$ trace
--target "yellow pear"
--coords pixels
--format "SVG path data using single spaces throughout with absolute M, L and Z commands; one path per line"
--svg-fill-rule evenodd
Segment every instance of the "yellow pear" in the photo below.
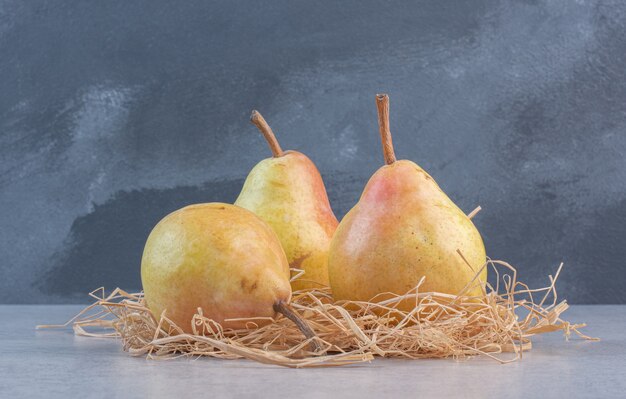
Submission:
M 325 286 L 329 285 L 327 262 L 329 245 L 338 223 L 331 208 L 321 175 L 312 161 L 302 153 L 295 151 L 283 151 L 269 125 L 257 111 L 253 111 L 251 120 L 263 134 L 274 156 L 261 161 L 251 170 L 237 199 L 235 204 L 253 212 L 270 225 L 277 235 L 286 254 L 290 267 L 303 270 L 305 275 L 291 283 L 294 290 Z
M 486 268 L 474 279 L 486 260 L 485 250 L 481 236 L 471 221 L 440 188 L 431 176 L 415 163 L 407 160 L 396 161 L 389 129 L 389 101 L 387 95 L 377 95 L 380 131 L 386 163 L 370 178 L 358 202 L 341 221 L 332 241 L 329 254 L 329 272 L 331 286 L 335 300 L 377 301 L 389 298 L 388 293 L 403 295 L 416 286 L 424 276 L 426 281 L 420 286 L 420 292 L 439 292 L 456 295 L 461 293 L 478 296 L 482 294 L 486 275 Z M 404 310 L 409 310 L 416 303 L 408 301 L 399 306 Z
M 206 203 L 187 206 L 168 215 L 157 224 L 149 235 L 144 249 L 141 266 L 141 276 L 146 302 L 153 315 L 158 319 L 164 310 L 167 317 L 186 332 L 191 332 L 191 320 L 199 307 L 205 316 L 216 321 L 226 328 L 244 328 L 246 323 L 239 321 L 228 321 L 235 318 L 275 317 L 278 311 L 296 322 L 309 338 L 312 333 L 289 307 L 292 292 L 289 281 L 289 266 L 278 239 L 269 226 L 251 212 L 233 205 L 221 203 Z M 261 319 L 256 323 L 260 325 L 268 322 Z

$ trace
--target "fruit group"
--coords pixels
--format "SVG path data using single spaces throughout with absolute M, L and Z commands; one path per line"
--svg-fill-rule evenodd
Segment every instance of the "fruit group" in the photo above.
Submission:
M 365 301 L 386 299 L 389 293 L 403 295 L 413 288 L 425 277 L 419 292 L 439 292 L 457 295 L 467 287 L 465 293 L 469 295 L 481 295 L 486 277 L 486 268 L 481 272 L 479 277 L 472 285 L 472 281 L 486 260 L 485 250 L 481 236 L 471 221 L 449 198 L 439 187 L 430 175 L 413 162 L 405 160 L 396 161 L 388 125 L 388 96 L 378 95 L 379 124 L 386 164 L 371 177 L 365 188 L 359 201 L 342 220 L 331 243 L 329 258 L 329 271 L 331 287 L 336 300 L 354 300 Z M 415 301 L 402 304 L 406 307 L 414 306 Z
M 142 258 L 141 275 L 146 302 L 157 320 L 165 309 L 167 317 L 187 332 L 191 332 L 191 321 L 198 308 L 202 308 L 204 315 L 220 323 L 225 327 L 240 328 L 244 326 L 242 322 L 224 320 L 233 318 L 272 317 L 276 315 L 275 304 L 290 302 L 291 288 L 289 282 L 289 268 L 285 255 L 275 234 L 266 224 L 251 212 L 233 205 L 220 203 L 208 203 L 187 206 L 168 215 L 155 226 L 147 240 Z
M 283 151 L 269 126 L 257 111 L 253 111 L 251 120 L 263 133 L 273 153 L 273 157 L 261 161 L 251 170 L 237 199 L 235 204 L 253 212 L 271 226 L 276 233 L 286 254 L 290 267 L 303 270 L 306 274 L 292 283 L 294 290 L 313 287 L 328 286 L 328 251 L 331 239 L 338 223 L 330 206 L 325 187 L 320 174 L 313 162 L 305 155 L 296 151 Z

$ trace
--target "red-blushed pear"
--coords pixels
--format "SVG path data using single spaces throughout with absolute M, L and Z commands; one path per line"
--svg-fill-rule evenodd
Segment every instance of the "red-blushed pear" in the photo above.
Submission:
M 263 134 L 272 152 L 273 157 L 262 160 L 251 170 L 237 199 L 235 204 L 253 212 L 270 225 L 278 236 L 292 268 L 304 270 L 304 275 L 292 283 L 293 290 L 329 286 L 327 262 L 329 244 L 338 222 L 331 208 L 322 178 L 314 163 L 305 155 L 296 151 L 283 151 L 271 129 L 259 112 L 253 110 L 251 120 Z
M 290 273 L 286 257 L 278 239 L 269 226 L 251 212 L 235 205 L 220 203 L 206 203 L 187 206 L 168 215 L 157 224 L 149 235 L 144 249 L 141 266 L 141 276 L 146 302 L 153 315 L 158 319 L 165 310 L 165 316 L 186 332 L 192 332 L 191 322 L 199 307 L 205 316 L 216 321 L 226 328 L 245 328 L 246 322 L 228 319 L 253 318 L 266 318 L 254 321 L 260 325 L 267 323 L 267 319 L 281 313 L 296 323 L 308 338 L 315 335 L 289 306 L 292 293 L 289 281 Z
M 359 201 L 341 221 L 332 241 L 329 254 L 329 273 L 331 287 L 335 300 L 377 301 L 390 298 L 388 293 L 403 295 L 416 286 L 424 276 L 426 281 L 419 287 L 420 292 L 438 292 L 456 295 L 461 293 L 473 296 L 481 296 L 486 279 L 486 268 L 475 278 L 476 274 L 486 261 L 485 250 L 481 236 L 471 221 L 440 188 L 430 175 L 413 162 L 406 160 L 396 160 L 389 128 L 389 101 L 387 95 L 377 95 L 377 101 L 380 133 L 386 165 L 381 167 L 369 180 Z M 415 305 L 415 301 L 404 301 L 400 307 L 408 311 Z

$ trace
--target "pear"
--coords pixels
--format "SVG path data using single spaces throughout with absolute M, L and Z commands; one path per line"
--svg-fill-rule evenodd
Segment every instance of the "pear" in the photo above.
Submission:
M 271 226 L 279 238 L 291 268 L 304 270 L 304 275 L 292 282 L 292 289 L 297 290 L 307 288 L 318 288 L 329 285 L 327 263 L 329 245 L 338 222 L 331 208 L 322 178 L 314 163 L 305 155 L 296 151 L 283 151 L 270 127 L 258 111 L 252 111 L 251 122 L 257 126 L 264 136 L 274 156 L 260 161 L 250 172 L 246 179 L 241 192 L 235 204 L 253 212 Z
M 225 328 L 245 328 L 246 322 L 228 319 L 247 318 L 267 318 L 258 320 L 257 324 L 262 325 L 279 312 L 294 321 L 307 337 L 314 334 L 289 306 L 292 293 L 289 281 L 290 273 L 286 257 L 278 239 L 269 226 L 251 212 L 233 205 L 221 203 L 205 203 L 187 206 L 168 215 L 157 224 L 149 235 L 144 250 L 141 265 L 141 276 L 146 302 L 153 315 L 158 319 L 165 310 L 165 316 L 186 332 L 192 332 L 191 321 L 198 308 L 202 308 L 204 316 L 218 322 Z
M 486 267 L 476 276 L 486 261 L 485 250 L 481 236 L 471 221 L 440 188 L 432 177 L 418 165 L 408 160 L 396 160 L 389 128 L 389 100 L 387 95 L 377 95 L 380 133 L 386 165 L 381 167 L 369 180 L 358 202 L 341 221 L 331 243 L 329 255 L 329 269 L 330 283 L 335 300 L 378 301 L 390 298 L 390 294 L 402 295 L 415 288 L 424 276 L 425 280 L 419 288 L 420 292 L 438 292 L 456 295 L 461 293 L 477 297 L 482 294 L 486 278 Z M 415 305 L 415 301 L 405 301 L 399 307 L 409 312 Z

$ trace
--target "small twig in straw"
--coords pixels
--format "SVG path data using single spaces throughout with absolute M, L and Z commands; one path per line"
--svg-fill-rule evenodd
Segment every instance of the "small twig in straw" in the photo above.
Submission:
M 470 219 L 471 219 L 482 210 L 481 206 L 478 206 L 466 216 Z

